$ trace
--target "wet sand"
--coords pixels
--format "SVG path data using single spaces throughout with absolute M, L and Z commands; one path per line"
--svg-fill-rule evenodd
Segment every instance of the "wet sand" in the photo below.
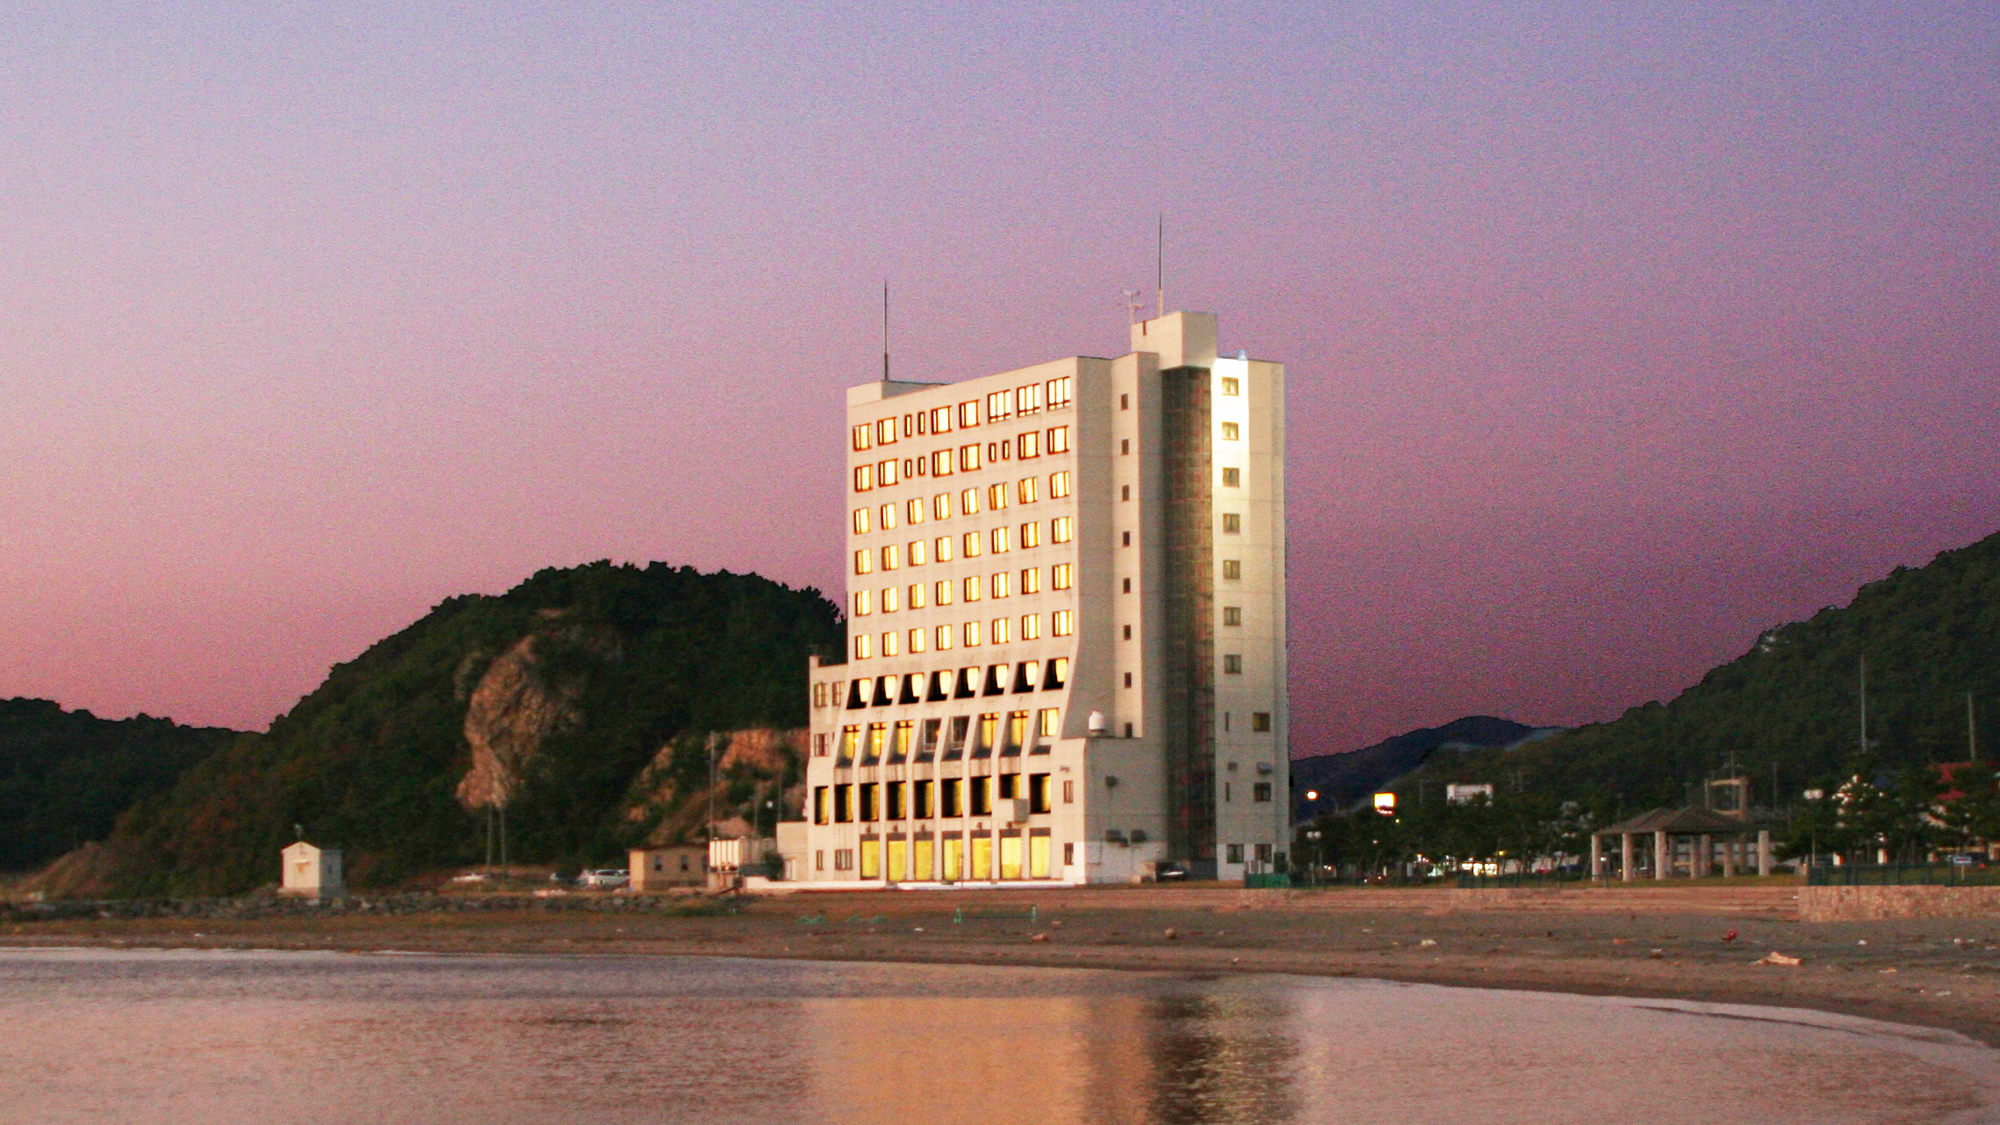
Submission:
M 354 912 L 251 919 L 75 919 L 0 925 L 0 945 L 423 951 L 458 953 L 702 955 L 1210 972 L 1277 972 L 1486 987 L 1798 1007 L 1950 1029 L 2000 1047 L 2000 918 L 1800 923 L 1792 883 L 1716 882 L 1697 885 L 1589 888 L 1552 892 L 1413 890 L 1248 891 L 1210 886 L 958 891 L 812 892 L 742 899 L 740 911 L 720 915 L 518 910 L 392 914 Z M 1796 967 L 1755 963 L 1773 951 L 1802 960 Z M 1000 916 L 952 919 L 958 908 Z

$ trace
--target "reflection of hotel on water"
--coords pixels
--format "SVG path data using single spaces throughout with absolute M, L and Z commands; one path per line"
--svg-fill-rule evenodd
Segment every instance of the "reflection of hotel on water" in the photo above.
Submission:
M 1131 326 L 1132 352 L 1116 359 L 1076 357 L 953 384 L 879 381 L 848 390 L 847 469 L 848 650 L 844 664 L 812 664 L 808 824 L 788 877 L 834 884 L 957 882 L 1125 882 L 1177 861 L 1194 877 L 1234 878 L 1283 865 L 1288 811 L 1284 467 L 1284 367 L 1272 362 L 1218 356 L 1213 314 L 1175 313 Z

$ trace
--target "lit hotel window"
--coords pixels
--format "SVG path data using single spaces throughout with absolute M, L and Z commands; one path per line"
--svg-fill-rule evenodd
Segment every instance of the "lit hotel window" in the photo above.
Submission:
M 969 516 L 979 513 L 978 489 L 966 489 L 960 495 L 960 514 Z
M 1009 596 L 1010 590 L 1010 576 L 1006 571 L 991 576 L 988 594 L 992 598 L 1004 598 Z
M 1064 563 L 1052 566 L 1052 588 L 1059 590 L 1071 589 L 1072 584 L 1072 573 L 1071 564 Z
M 1224 487 L 1241 487 L 1241 469 L 1234 467 L 1225 467 L 1222 471 L 1222 483 Z
M 1005 617 L 992 620 L 990 644 L 1004 644 L 1009 642 L 1010 619 Z
M 951 505 L 951 498 L 949 493 L 938 493 L 932 499 L 933 518 L 940 520 L 948 519 L 952 516 Z
M 1069 426 L 1050 428 L 1047 432 L 1047 442 L 1046 449 L 1049 454 L 1057 454 L 1069 452 Z
M 1020 623 L 1020 636 L 1022 640 L 1034 640 L 1040 638 L 1040 614 L 1029 614 L 1021 616 Z
M 1025 549 L 1036 547 L 1040 545 L 1040 522 L 1030 522 L 1020 525 L 1020 545 Z
M 979 405 L 976 400 L 960 403 L 958 407 L 958 427 L 963 428 L 979 425 Z
M 976 531 L 964 533 L 963 540 L 963 557 L 968 558 L 978 557 L 982 551 L 982 535 Z
M 1222 377 L 1221 382 L 1221 393 L 1226 396 L 1239 396 L 1239 380 L 1234 377 Z
M 934 589 L 936 605 L 943 606 L 952 604 L 956 583 L 949 579 L 936 581 Z
M 1040 568 L 1027 568 L 1020 571 L 1020 592 L 1024 594 L 1033 594 L 1040 592 Z
M 855 574 L 867 574 L 873 571 L 873 553 L 871 549 L 864 548 L 855 552 Z
M 925 504 L 920 498 L 911 498 L 906 504 L 907 523 L 914 525 L 925 521 Z
M 899 655 L 899 634 L 895 632 L 889 632 L 882 635 L 882 653 L 884 657 L 893 657 Z
M 1222 577 L 1226 580 L 1241 580 L 1241 564 L 1239 560 L 1223 560 L 1222 567 Z
M 941 651 L 950 650 L 953 646 L 953 627 L 947 624 L 936 626 L 935 633 L 936 649 Z
M 952 536 L 940 536 L 933 542 L 935 561 L 942 563 L 952 562 L 954 555 L 954 546 Z
M 864 616 L 872 613 L 872 592 L 867 590 L 856 591 L 853 596 L 854 602 L 853 616 Z
M 872 447 L 872 426 L 868 424 L 863 424 L 854 427 L 852 433 L 852 450 L 857 451 L 864 451 Z
M 873 467 L 869 465 L 861 465 L 854 468 L 854 488 L 857 492 L 870 490 L 873 486 Z
M 1235 534 L 1241 532 L 1241 516 L 1237 513 L 1224 513 L 1222 519 L 1222 531 L 1226 534 Z
M 908 590 L 908 605 L 912 610 L 925 608 L 926 602 L 927 586 L 923 583 L 911 584 Z
M 1228 606 L 1223 609 L 1223 625 L 1228 626 L 1240 626 L 1242 622 L 1242 612 L 1240 607 Z
M 1235 422 L 1222 422 L 1221 427 L 1221 435 L 1223 440 L 1233 441 L 1240 440 L 1240 433 L 1239 424 Z
M 981 600 L 982 595 L 982 579 L 975 574 L 964 579 L 963 600 L 968 602 Z
M 1051 520 L 1051 541 L 1055 543 L 1063 543 L 1070 542 L 1072 538 L 1072 517 L 1062 516 Z
M 908 543 L 908 557 L 910 566 L 920 566 L 925 564 L 928 552 L 928 544 L 920 540 Z
M 1052 636 L 1067 636 L 1073 634 L 1073 610 L 1057 610 L 1052 615 Z
M 854 654 L 856 659 L 869 659 L 872 655 L 872 637 L 868 634 L 859 634 L 854 639 Z
M 882 530 L 893 530 L 896 526 L 896 506 L 893 502 L 880 506 L 880 526 Z
M 965 623 L 962 629 L 963 644 L 967 647 L 973 647 L 981 645 L 981 624 L 975 621 Z
M 855 534 L 867 534 L 871 531 L 870 510 L 866 508 L 858 508 L 853 511 L 853 529 Z
M 1067 470 L 1050 475 L 1050 497 L 1056 499 L 1065 498 L 1070 495 L 1070 475 Z

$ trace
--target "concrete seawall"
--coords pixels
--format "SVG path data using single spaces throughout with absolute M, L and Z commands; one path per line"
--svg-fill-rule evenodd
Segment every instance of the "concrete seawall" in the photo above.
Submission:
M 1925 918 L 2000 918 L 2000 886 L 1905 886 L 1830 886 L 1797 888 L 1800 920 L 1807 922 Z

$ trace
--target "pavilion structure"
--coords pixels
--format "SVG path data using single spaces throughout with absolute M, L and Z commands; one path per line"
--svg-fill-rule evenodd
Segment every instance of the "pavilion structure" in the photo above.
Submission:
M 1595 880 L 1606 876 L 1605 839 L 1617 837 L 1620 879 L 1629 883 L 1639 877 L 1642 840 L 1653 879 L 1664 880 L 1680 875 L 1696 879 L 1716 872 L 1730 877 L 1754 864 L 1758 876 L 1770 876 L 1772 864 L 1770 831 L 1750 824 L 1746 817 L 1695 807 L 1676 809 L 1656 808 L 1593 833 L 1590 842 L 1590 872 Z

